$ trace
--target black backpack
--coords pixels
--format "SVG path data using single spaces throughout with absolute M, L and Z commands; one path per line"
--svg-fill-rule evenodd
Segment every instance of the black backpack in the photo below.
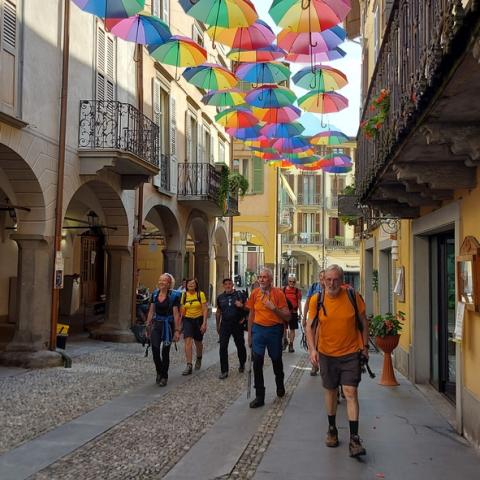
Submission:
M 288 298 L 286 294 L 286 287 L 282 287 L 284 288 L 282 289 L 285 296 L 288 308 L 291 313 L 294 309 L 294 308 L 291 302 Z M 298 292 L 299 290 L 296 286 L 295 289 L 295 295 L 297 298 L 298 300 Z M 297 310 L 298 308 L 300 306 L 297 306 Z

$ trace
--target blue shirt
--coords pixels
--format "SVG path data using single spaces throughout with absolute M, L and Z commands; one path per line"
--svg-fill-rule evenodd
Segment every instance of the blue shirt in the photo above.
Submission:
M 310 287 L 307 293 L 306 298 L 307 299 L 311 298 L 314 294 L 319 293 L 320 293 L 322 289 L 320 283 L 318 282 L 314 282 Z

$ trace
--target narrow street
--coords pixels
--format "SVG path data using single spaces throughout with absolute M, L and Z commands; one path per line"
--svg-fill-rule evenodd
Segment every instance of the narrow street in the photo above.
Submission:
M 360 432 L 367 449 L 367 456 L 361 461 L 349 459 L 347 448 L 348 431 L 343 400 L 338 408 L 340 447 L 328 450 L 323 444 L 326 423 L 319 377 L 310 377 L 307 357 L 297 344 L 296 352 L 284 354 L 287 394 L 282 400 L 275 397 L 271 367 L 267 365 L 267 399 L 265 408 L 250 410 L 246 397 L 246 374 L 237 373 L 237 361 L 231 344 L 230 375 L 225 381 L 218 380 L 219 367 L 216 337 L 211 319 L 203 367 L 189 377 L 182 377 L 183 351 L 174 352 L 169 383 L 163 390 L 154 384 L 152 361 L 138 344 L 123 345 L 93 341 L 85 338 L 73 339 L 69 346 L 74 361 L 71 369 L 58 368 L 46 370 L 1 369 L 0 386 L 2 391 L 0 479 L 128 479 L 132 478 L 205 479 L 249 478 L 262 479 L 374 479 L 378 478 L 395 479 L 476 479 L 480 470 L 480 456 L 447 422 L 420 391 L 398 373 L 399 387 L 380 387 L 375 380 L 364 378 L 360 388 L 361 403 Z M 381 356 L 373 353 L 371 363 L 375 372 L 380 373 Z

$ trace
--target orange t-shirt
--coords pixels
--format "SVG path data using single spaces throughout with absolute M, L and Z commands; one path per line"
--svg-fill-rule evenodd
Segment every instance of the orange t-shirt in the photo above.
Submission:
M 286 298 L 282 290 L 278 288 L 273 287 L 266 293 L 262 292 L 260 288 L 254 289 L 246 303 L 246 307 L 254 311 L 254 323 L 264 326 L 271 326 L 284 323 L 282 319 L 278 317 L 275 313 L 265 306 L 264 302 L 267 298 L 275 305 L 277 309 L 281 309 L 287 306 Z
M 317 329 L 317 336 L 316 340 L 317 350 L 324 355 L 333 356 L 341 356 L 356 352 L 363 347 L 363 340 L 361 332 L 357 328 L 354 308 L 349 298 L 346 289 L 342 288 L 338 296 L 333 298 L 325 294 L 324 297 L 324 304 L 326 315 L 322 307 L 320 309 L 319 314 L 319 329 Z M 317 314 L 317 310 L 318 294 L 314 294 L 311 299 L 309 306 L 308 318 L 313 319 Z M 360 316 L 365 314 L 365 303 L 360 295 L 356 292 L 357 305 Z

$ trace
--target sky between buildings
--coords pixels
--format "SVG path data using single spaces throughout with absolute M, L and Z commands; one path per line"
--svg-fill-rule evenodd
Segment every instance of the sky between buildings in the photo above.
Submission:
M 347 41 L 340 46 L 348 54 L 342 59 L 331 62 L 325 63 L 344 72 L 348 76 L 349 84 L 338 92 L 349 99 L 349 107 L 341 112 L 324 116 L 323 123 L 327 123 L 338 128 L 346 134 L 350 136 L 356 136 L 358 128 L 360 107 L 361 50 L 360 45 L 354 42 Z M 258 12 L 260 19 L 268 23 L 276 33 L 280 30 L 276 25 L 268 13 L 271 4 L 271 0 L 252 0 Z M 306 128 L 305 135 L 313 135 L 321 129 L 321 115 L 307 113 L 302 119 L 302 123 Z M 296 87 L 292 82 L 292 88 L 299 97 L 308 91 Z M 291 64 L 292 75 L 305 65 L 300 64 Z

